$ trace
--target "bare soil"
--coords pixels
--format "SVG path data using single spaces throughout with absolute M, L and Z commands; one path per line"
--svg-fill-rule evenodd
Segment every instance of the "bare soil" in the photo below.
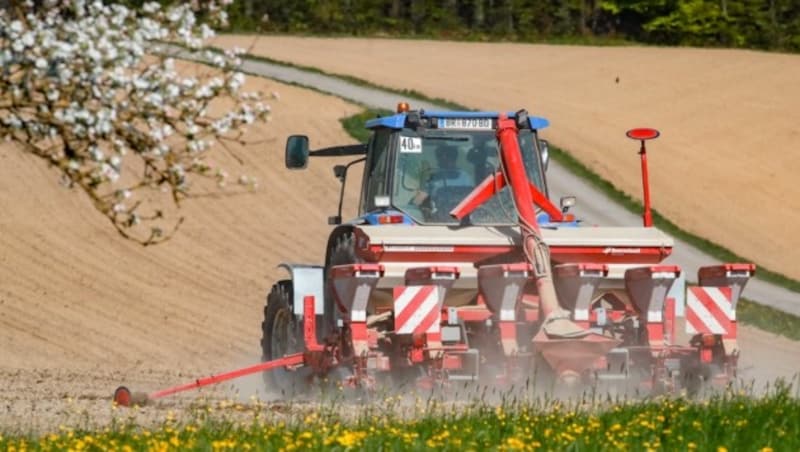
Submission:
M 176 236 L 165 244 L 146 248 L 122 239 L 82 192 L 60 186 L 57 171 L 8 142 L 0 146 L 0 354 L 0 428 L 28 421 L 52 426 L 70 398 L 97 411 L 110 409 L 110 396 L 118 384 L 129 384 L 132 390 L 151 391 L 259 361 L 263 306 L 271 285 L 286 275 L 276 267 L 281 261 L 322 263 L 327 239 L 327 216 L 334 213 L 340 187 L 331 170 L 332 160 L 312 162 L 306 171 L 285 171 L 283 150 L 287 134 L 309 133 L 313 147 L 354 142 L 341 127 L 339 119 L 356 113 L 360 108 L 333 97 L 263 79 L 249 78 L 246 89 L 279 93 L 279 99 L 271 100 L 272 120 L 265 126 L 251 127 L 245 139 L 263 142 L 256 146 L 231 146 L 234 153 L 245 162 L 241 165 L 219 148 L 213 160 L 228 170 L 234 182 L 241 173 L 257 177 L 261 186 L 253 193 L 189 200 L 181 212 L 187 219 Z M 351 187 L 360 186 L 360 177 L 355 171 Z M 352 194 L 347 205 L 356 205 Z
M 638 47 L 597 47 L 500 43 L 468 43 L 414 40 L 305 38 L 272 36 L 220 36 L 216 41 L 219 45 L 249 48 L 251 53 L 335 73 L 350 75 L 387 87 L 416 90 L 427 95 L 456 101 L 471 108 L 508 111 L 523 108 L 552 120 L 545 136 L 628 194 L 641 199 L 641 184 L 637 144 L 628 140 L 623 132 L 634 127 L 655 127 L 663 134 L 648 147 L 654 207 L 682 228 L 720 244 L 738 254 L 795 279 L 800 279 L 800 184 L 796 183 L 800 165 L 796 150 L 800 129 L 796 114 L 800 95 L 800 56 L 739 50 Z

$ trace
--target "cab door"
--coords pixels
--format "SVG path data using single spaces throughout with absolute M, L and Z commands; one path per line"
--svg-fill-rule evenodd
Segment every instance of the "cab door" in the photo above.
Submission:
M 362 187 L 362 193 L 359 205 L 359 214 L 362 215 L 376 210 L 375 199 L 376 196 L 389 196 L 391 184 L 391 146 L 393 134 L 393 129 L 380 128 L 376 130 L 368 143 L 367 158 L 365 165 Z

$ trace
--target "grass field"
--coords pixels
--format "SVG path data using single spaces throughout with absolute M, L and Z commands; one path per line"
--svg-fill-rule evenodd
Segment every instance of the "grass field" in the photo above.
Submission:
M 125 422 L 124 416 L 102 431 L 83 431 L 64 428 L 57 432 L 38 436 L 0 433 L 0 450 L 152 450 L 163 451 L 183 449 L 204 450 L 481 450 L 572 450 L 576 451 L 643 450 L 759 451 L 800 450 L 800 401 L 791 385 L 778 382 L 763 397 L 753 398 L 742 392 L 729 391 L 702 401 L 692 401 L 682 398 L 658 398 L 640 401 L 613 401 L 588 395 L 569 403 L 551 399 L 505 400 L 499 404 L 489 404 L 480 400 L 468 405 L 421 399 L 409 404 L 406 397 L 390 397 L 364 405 L 351 407 L 340 401 L 312 407 L 302 407 L 290 416 L 277 414 L 261 403 L 198 407 L 190 420 L 178 422 L 168 413 L 161 426 L 149 429 Z

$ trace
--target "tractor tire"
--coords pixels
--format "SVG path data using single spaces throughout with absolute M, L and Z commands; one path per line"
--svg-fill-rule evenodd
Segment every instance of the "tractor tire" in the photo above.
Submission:
M 359 263 L 364 261 L 356 255 L 355 248 L 355 240 L 353 232 L 348 232 L 338 236 L 330 250 L 327 267 L 350 264 Z
M 304 351 L 303 327 L 301 319 L 294 315 L 292 307 L 293 293 L 292 281 L 284 280 L 274 284 L 267 298 L 262 325 L 262 362 L 281 358 L 288 354 L 297 353 Z M 305 393 L 310 379 L 310 371 L 306 368 L 302 367 L 297 370 L 291 371 L 281 368 L 263 373 L 264 382 L 267 395 L 279 395 L 283 397 L 292 397 L 296 395 Z
M 683 372 L 682 377 L 682 382 L 688 396 L 695 398 L 701 398 L 710 395 L 713 391 L 713 387 L 711 384 L 711 377 L 714 372 L 714 368 L 708 364 L 695 363 Z
M 326 264 L 326 279 L 328 269 L 333 266 L 360 263 L 364 261 L 356 255 L 355 248 L 355 240 L 353 232 L 347 232 L 336 237 L 335 242 L 328 251 L 328 261 Z M 332 291 L 331 284 L 326 283 L 325 287 L 324 314 L 322 324 L 320 328 L 322 336 L 317 339 L 321 341 L 335 329 L 335 312 L 336 308 Z

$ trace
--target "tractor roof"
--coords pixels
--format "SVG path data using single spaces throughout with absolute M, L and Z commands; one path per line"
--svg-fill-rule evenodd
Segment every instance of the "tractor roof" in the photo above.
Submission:
M 366 121 L 366 128 L 371 129 L 383 128 L 398 129 L 409 127 L 415 128 L 421 123 L 427 127 L 438 128 L 451 128 L 449 127 L 443 127 L 444 122 L 439 120 L 452 119 L 487 119 L 496 120 L 499 116 L 499 112 L 481 111 L 474 112 L 454 111 L 430 111 L 421 110 L 398 113 L 390 116 L 380 117 Z M 531 129 L 536 130 L 542 129 L 549 126 L 549 122 L 546 118 L 529 116 L 529 124 Z M 412 125 L 408 122 L 409 117 L 418 117 L 419 121 L 412 121 L 416 124 Z M 506 115 L 510 118 L 516 117 L 516 112 L 507 112 Z M 492 121 L 490 128 L 494 128 L 496 121 Z M 474 128 L 472 127 L 461 127 L 455 126 L 454 128 Z

